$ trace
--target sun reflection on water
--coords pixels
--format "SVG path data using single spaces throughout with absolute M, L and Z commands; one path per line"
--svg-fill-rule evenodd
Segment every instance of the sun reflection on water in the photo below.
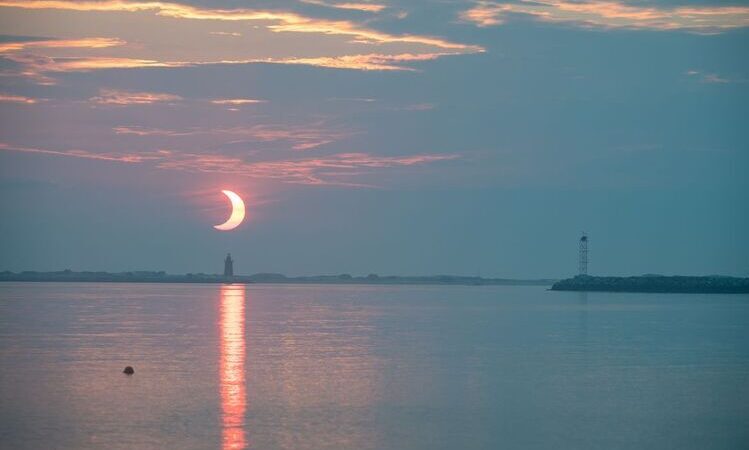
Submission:
M 232 449 L 244 449 L 247 445 L 244 428 L 244 421 L 246 406 L 245 364 L 245 286 L 236 284 L 221 286 L 220 299 L 220 388 L 222 411 L 222 446 L 223 450 Z

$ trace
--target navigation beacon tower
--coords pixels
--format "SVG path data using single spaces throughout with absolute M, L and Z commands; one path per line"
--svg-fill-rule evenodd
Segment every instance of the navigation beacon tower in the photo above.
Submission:
M 579 275 L 588 275 L 588 236 L 584 231 L 579 240 Z
M 226 257 L 224 263 L 224 277 L 232 277 L 234 276 L 233 267 L 233 260 L 229 252 Z

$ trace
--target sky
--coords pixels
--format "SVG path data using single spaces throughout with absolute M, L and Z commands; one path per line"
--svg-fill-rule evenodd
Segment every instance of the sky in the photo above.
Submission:
M 233 253 L 236 273 L 280 272 L 290 275 L 333 274 L 449 274 L 520 278 L 559 278 L 576 274 L 579 234 L 590 235 L 589 272 L 594 275 L 679 274 L 749 275 L 749 4 L 729 1 L 600 1 L 324 0 L 151 2 L 147 1 L 0 0 L 0 270 L 164 270 L 171 273 L 221 273 L 226 252 Z M 247 218 L 239 228 L 225 232 L 213 229 L 231 213 L 222 188 L 238 192 L 247 204 Z

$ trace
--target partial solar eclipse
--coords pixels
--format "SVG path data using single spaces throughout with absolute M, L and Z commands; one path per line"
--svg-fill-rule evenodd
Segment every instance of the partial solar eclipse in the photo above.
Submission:
M 228 231 L 234 229 L 241 224 L 245 217 L 245 205 L 241 197 L 234 192 L 227 190 L 222 190 L 222 193 L 227 196 L 231 203 L 232 207 L 232 211 L 227 221 L 219 225 L 215 225 L 214 228 L 221 231 Z

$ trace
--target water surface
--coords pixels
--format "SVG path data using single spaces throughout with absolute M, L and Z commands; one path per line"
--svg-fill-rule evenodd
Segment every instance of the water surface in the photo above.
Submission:
M 464 286 L 346 286 L 4 283 L 0 285 L 0 447 L 19 449 L 59 448 L 154 449 L 499 449 L 741 449 L 749 446 L 749 296 L 550 292 L 541 287 Z M 133 377 L 120 373 L 127 364 L 136 367 Z

